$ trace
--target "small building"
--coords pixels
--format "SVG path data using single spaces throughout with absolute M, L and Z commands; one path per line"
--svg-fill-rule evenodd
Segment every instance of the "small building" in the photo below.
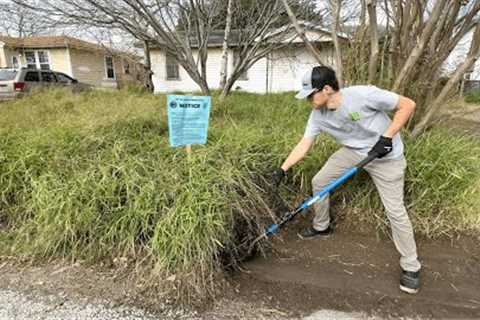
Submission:
M 267 56 L 259 60 L 244 74 L 237 80 L 232 89 L 258 93 L 266 93 L 299 90 L 303 74 L 310 68 L 319 64 L 302 41 L 294 32 L 291 37 L 283 48 L 273 51 Z M 159 46 L 152 44 L 150 53 L 155 93 L 161 93 L 177 91 L 191 92 L 199 90 L 199 86 L 193 81 L 185 70 L 179 65 L 174 56 L 169 55 Z M 210 89 L 219 88 L 223 38 L 224 30 L 213 31 L 209 37 L 207 67 L 207 82 Z M 324 62 L 332 66 L 335 65 L 333 42 L 329 31 L 318 27 L 306 30 L 307 39 L 319 50 Z M 236 61 L 237 42 L 238 34 L 232 30 L 228 46 L 228 60 L 227 73 L 231 72 Z M 195 46 L 195 41 L 191 41 L 193 54 L 196 59 L 198 52 Z M 346 41 L 347 37 L 343 34 L 339 36 L 340 43 Z
M 117 88 L 128 83 L 142 83 L 145 72 L 143 65 L 140 61 L 140 57 L 111 49 L 103 46 L 67 36 L 44 36 L 17 38 L 4 36 L 0 36 L 0 68 L 15 68 L 26 67 L 44 70 L 51 70 L 64 73 L 84 83 L 99 87 Z

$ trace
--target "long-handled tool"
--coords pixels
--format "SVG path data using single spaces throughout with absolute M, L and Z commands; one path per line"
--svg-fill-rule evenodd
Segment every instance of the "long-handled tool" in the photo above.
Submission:
M 295 209 L 289 212 L 285 213 L 281 220 L 277 223 L 272 224 L 266 228 L 265 232 L 254 240 L 250 245 L 249 252 L 253 249 L 254 245 L 259 241 L 267 237 L 276 233 L 279 229 L 283 225 L 294 218 L 298 214 L 324 196 L 340 185 L 354 175 L 362 168 L 372 161 L 377 158 L 377 154 L 371 154 L 368 156 L 353 167 L 349 169 L 345 172 L 338 178 L 332 181 L 326 186 L 321 190 L 315 193 L 312 197 L 308 198 Z

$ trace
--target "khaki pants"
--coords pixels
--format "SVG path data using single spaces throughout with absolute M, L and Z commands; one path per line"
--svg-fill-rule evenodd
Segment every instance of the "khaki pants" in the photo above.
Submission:
M 417 252 L 413 229 L 403 202 L 404 186 L 404 175 L 407 161 L 403 158 L 396 160 L 385 160 L 381 159 L 375 160 L 368 164 L 365 169 L 373 179 L 386 211 L 391 226 L 393 239 L 396 248 L 401 255 L 400 264 L 403 270 L 415 272 L 419 270 L 421 266 L 417 258 Z M 313 193 L 318 192 L 330 182 L 343 174 L 345 170 L 353 166 L 364 158 L 362 156 L 351 149 L 343 147 L 332 155 L 323 167 L 315 176 L 312 181 Z M 317 230 L 325 230 L 328 226 L 330 222 L 329 209 L 329 196 L 327 195 L 315 203 L 315 216 L 313 222 L 313 227 Z

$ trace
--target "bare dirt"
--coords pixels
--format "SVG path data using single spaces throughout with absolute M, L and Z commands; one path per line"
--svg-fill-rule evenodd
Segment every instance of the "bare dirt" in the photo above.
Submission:
M 390 319 L 394 318 L 415 319 L 480 319 L 480 237 L 468 236 L 438 240 L 417 239 L 419 253 L 422 264 L 422 288 L 417 295 L 407 295 L 398 289 L 399 274 L 398 255 L 391 240 L 385 236 L 351 227 L 344 221 L 339 222 L 333 235 L 326 239 L 302 240 L 296 235 L 297 231 L 309 225 L 311 216 L 301 216 L 291 223 L 272 240 L 272 247 L 265 256 L 259 256 L 243 264 L 242 271 L 233 272 L 228 279 L 230 283 L 229 290 L 207 309 L 196 311 L 175 308 L 167 301 L 157 298 L 143 288 L 120 269 L 114 270 L 98 267 L 89 267 L 79 263 L 51 262 L 40 265 L 21 264 L 6 257 L 0 258 L 0 295 L 7 293 L 6 301 L 11 298 L 12 292 L 43 301 L 48 300 L 48 310 L 37 319 L 57 319 L 52 312 L 63 315 L 72 310 L 96 310 L 100 304 L 99 314 L 116 314 L 129 312 L 130 317 L 117 319 L 210 319 L 214 320 L 239 319 L 343 319 L 339 314 L 327 310 L 346 312 L 344 317 L 351 319 Z M 24 309 L 29 298 L 23 298 L 19 310 Z
M 398 289 L 400 270 L 398 262 L 399 257 L 390 238 L 376 236 L 374 232 L 366 233 L 339 225 L 332 236 L 326 239 L 301 240 L 295 233 L 310 223 L 310 217 L 303 217 L 290 224 L 287 230 L 283 230 L 282 238 L 273 239 L 273 249 L 264 257 L 254 259 L 244 264 L 244 270 L 233 277 L 240 295 L 253 301 L 269 301 L 274 308 L 281 308 L 299 317 L 309 314 L 315 310 L 330 309 L 350 312 L 357 311 L 384 318 L 455 318 L 480 319 L 480 237 L 463 236 L 452 240 L 437 240 L 417 239 L 418 250 L 422 265 L 422 288 L 417 295 L 407 295 Z

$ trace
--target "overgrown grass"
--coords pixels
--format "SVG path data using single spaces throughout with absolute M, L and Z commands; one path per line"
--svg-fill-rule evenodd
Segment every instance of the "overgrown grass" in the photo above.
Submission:
M 86 92 L 76 96 L 63 91 L 44 92 L 21 100 L 0 104 L 0 245 L 11 254 L 35 257 L 66 257 L 92 260 L 125 257 L 131 261 L 148 261 L 159 276 L 177 275 L 174 285 L 178 293 L 191 297 L 205 297 L 214 291 L 214 280 L 223 259 L 233 256 L 235 245 L 249 234 L 253 236 L 261 223 L 268 223 L 275 215 L 266 178 L 272 168 L 279 165 L 303 133 L 310 107 L 293 99 L 292 94 L 258 95 L 235 92 L 222 107 L 217 106 L 215 98 L 208 143 L 204 146 L 194 146 L 193 157 L 187 158 L 184 149 L 169 147 L 165 96 L 152 96 L 137 90 L 127 89 L 116 92 Z M 406 187 L 407 204 L 417 232 L 433 237 L 455 231 L 480 230 L 478 203 L 480 144 L 472 138 L 459 136 L 445 130 L 435 130 L 415 140 L 407 139 L 407 153 L 409 164 Z M 334 198 L 351 212 L 350 221 L 365 221 L 372 225 L 383 225 L 382 209 L 372 183 L 357 177 L 337 192 Z M 322 137 L 306 160 L 294 168 L 290 183 L 303 195 L 310 193 L 310 180 L 326 159 L 338 146 L 330 139 Z M 283 195 L 293 202 L 296 196 L 283 190 Z
M 476 104 L 480 103 L 480 90 L 478 90 L 470 93 L 464 97 L 465 102 L 470 103 L 476 103 Z

